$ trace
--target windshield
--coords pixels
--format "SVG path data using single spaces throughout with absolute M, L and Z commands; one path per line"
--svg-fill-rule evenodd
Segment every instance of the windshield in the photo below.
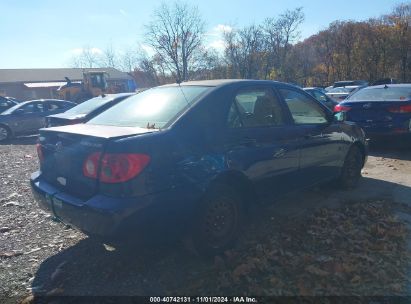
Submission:
M 411 86 L 409 87 L 390 87 L 370 88 L 361 90 L 355 93 L 346 100 L 355 101 L 396 101 L 411 100 Z
M 65 114 L 74 115 L 88 114 L 89 113 L 113 100 L 115 98 L 111 97 L 108 97 L 104 98 L 100 97 L 96 97 L 88 100 L 76 106 L 65 112 Z
M 14 106 L 1 113 L 0 114 L 1 115 L 5 115 L 10 114 L 15 110 L 22 106 L 22 104 L 18 104 Z
M 202 93 L 210 89 L 210 87 L 198 86 L 176 86 L 174 87 L 164 87 L 154 88 L 133 96 L 114 106 L 87 122 L 89 124 L 133 127 L 150 128 L 161 128 L 172 121 L 178 113 L 185 109 Z

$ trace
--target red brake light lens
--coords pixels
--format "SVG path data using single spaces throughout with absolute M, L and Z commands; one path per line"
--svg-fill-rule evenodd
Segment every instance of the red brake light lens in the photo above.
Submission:
M 130 154 L 122 153 L 104 154 L 101 160 L 101 168 L 99 168 L 99 161 L 102 153 L 92 153 L 85 161 L 83 167 L 83 174 L 88 177 L 96 179 L 98 177 L 101 182 L 108 183 L 118 183 L 127 181 L 135 177 L 140 174 L 150 161 L 150 156 L 143 154 Z
M 338 104 L 334 106 L 334 112 L 346 112 L 352 109 L 351 108 L 351 107 L 346 106 L 339 104 Z
M 411 105 L 403 105 L 401 106 L 397 106 L 388 108 L 388 111 L 392 113 L 411 113 Z
M 39 143 L 37 143 L 36 146 L 37 154 L 40 161 L 41 162 L 43 162 L 44 158 L 44 156 L 41 144 Z

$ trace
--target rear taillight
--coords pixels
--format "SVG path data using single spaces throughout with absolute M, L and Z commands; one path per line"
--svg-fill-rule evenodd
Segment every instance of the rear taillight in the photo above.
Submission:
M 37 143 L 36 146 L 37 154 L 40 162 L 43 162 L 44 158 L 43 150 L 42 149 L 42 145 L 39 143 Z
M 127 181 L 137 176 L 147 165 L 150 161 L 150 156 L 143 154 L 128 154 L 122 153 L 104 154 L 102 158 L 101 157 L 101 153 L 92 153 L 85 161 L 83 167 L 83 174 L 88 177 L 93 178 L 99 178 L 100 181 L 106 183 L 118 183 Z M 99 164 L 100 158 L 101 158 L 101 168 L 99 168 Z
M 396 106 L 390 107 L 388 109 L 389 112 L 394 113 L 411 113 L 411 105 L 404 105 L 400 106 Z
M 338 104 L 334 106 L 334 112 L 346 112 L 352 109 L 351 108 L 351 107 L 346 106 L 339 104 Z

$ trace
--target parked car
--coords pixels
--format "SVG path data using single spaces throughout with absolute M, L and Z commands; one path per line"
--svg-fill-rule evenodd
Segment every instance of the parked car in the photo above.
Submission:
M 370 137 L 401 135 L 409 135 L 411 131 L 411 84 L 394 84 L 390 85 L 382 85 L 366 87 L 352 95 L 335 107 L 335 112 L 344 112 L 347 120 L 355 122 L 364 129 L 365 133 Z
M 360 88 L 360 86 L 348 86 L 344 87 L 337 87 L 329 90 L 326 94 L 328 96 L 338 102 L 342 101 L 343 100 L 349 96 L 353 91 Z
M 33 100 L 20 103 L 8 109 L 0 114 L 0 142 L 16 136 L 36 133 L 41 128 L 45 126 L 45 119 L 47 115 L 63 112 L 76 105 L 71 102 L 60 100 L 48 99 L 50 100 Z
M 333 111 L 334 107 L 339 103 L 329 97 L 323 92 L 320 90 L 316 88 L 308 88 L 310 87 L 302 89 L 311 95 L 319 101 L 325 105 L 331 110 Z
M 281 82 L 249 80 L 211 80 L 169 85 L 153 88 L 126 99 L 83 124 L 41 129 L 37 148 L 40 161 L 40 170 L 31 175 L 31 187 L 40 206 L 60 219 L 92 236 L 97 236 L 112 244 L 123 238 L 136 238 L 141 235 L 160 236 L 175 230 L 188 233 L 200 252 L 214 254 L 231 246 L 245 223 L 246 205 L 261 202 L 271 202 L 273 197 L 330 180 L 338 180 L 342 187 L 354 187 L 361 176 L 361 169 L 366 161 L 367 147 L 363 132 L 358 126 L 340 121 L 325 106 L 297 87 Z M 153 233 L 163 226 L 160 234 Z
M 119 94 L 107 94 L 92 98 L 72 108 L 65 112 L 58 114 L 50 115 L 46 117 L 46 126 L 48 127 L 66 125 L 82 123 L 88 120 L 106 110 L 110 107 L 114 105 L 128 97 L 134 95 L 133 93 L 121 93 Z
M 0 96 L 0 113 L 1 113 L 10 108 L 18 104 L 18 102 L 10 99 L 6 97 Z
M 340 87 L 357 86 L 367 86 L 369 83 L 367 81 L 363 80 L 345 80 L 343 81 L 338 81 L 334 83 L 333 87 L 335 88 Z

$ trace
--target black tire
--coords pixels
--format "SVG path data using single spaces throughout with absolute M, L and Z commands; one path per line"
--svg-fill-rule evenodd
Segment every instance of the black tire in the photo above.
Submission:
M 9 139 L 11 135 L 10 130 L 8 129 L 9 128 L 3 125 L 0 125 L 0 142 L 3 142 Z
M 218 185 L 211 188 L 206 195 L 195 219 L 191 240 L 197 253 L 204 256 L 214 256 L 222 253 L 227 249 L 231 248 L 235 243 L 241 231 L 242 221 L 244 210 L 244 203 L 240 193 L 231 187 L 224 185 Z
M 346 156 L 342 170 L 339 180 L 339 185 L 344 189 L 349 189 L 353 188 L 357 185 L 359 180 L 361 176 L 361 170 L 363 166 L 363 155 L 359 147 L 355 146 L 352 146 Z

